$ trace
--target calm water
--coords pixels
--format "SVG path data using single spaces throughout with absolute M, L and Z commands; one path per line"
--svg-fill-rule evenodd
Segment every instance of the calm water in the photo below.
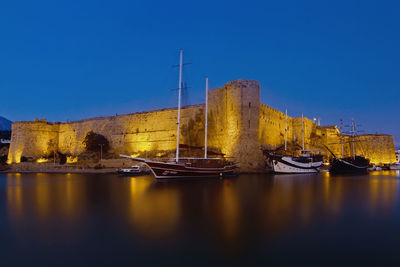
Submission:
M 0 261 L 2 266 L 18 265 L 43 266 L 133 265 L 137 266 L 150 265 L 255 265 L 311 265 L 376 265 L 400 263 L 400 175 L 398 171 L 375 172 L 367 176 L 344 176 L 330 177 L 328 173 L 316 175 L 242 175 L 237 178 L 220 180 L 167 181 L 157 182 L 150 176 L 138 178 L 121 178 L 114 175 L 70 174 L 0 174 Z

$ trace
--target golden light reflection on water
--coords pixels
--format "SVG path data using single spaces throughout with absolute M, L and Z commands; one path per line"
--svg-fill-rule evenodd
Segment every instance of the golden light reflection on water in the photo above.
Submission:
M 107 215 L 111 214 L 111 223 L 126 223 L 126 230 L 131 234 L 148 240 L 159 239 L 164 240 L 181 234 L 185 225 L 196 226 L 198 231 L 203 231 L 213 238 L 222 240 L 226 246 L 244 238 L 246 233 L 253 231 L 269 236 L 274 236 L 289 232 L 294 227 L 311 227 L 317 220 L 332 223 L 345 219 L 349 213 L 364 213 L 368 216 L 387 216 L 394 213 L 398 199 L 399 173 L 394 171 L 373 173 L 369 176 L 331 176 L 328 172 L 313 176 L 279 175 L 243 175 L 236 179 L 176 182 L 157 182 L 150 176 L 134 178 L 119 178 L 115 176 L 101 176 L 93 178 L 74 174 L 57 175 L 47 174 L 34 174 L 28 175 L 8 174 L 6 192 L 7 212 L 11 223 L 17 232 L 23 230 L 27 224 L 36 223 L 40 232 L 49 233 L 52 228 L 57 229 L 59 222 L 65 223 L 71 231 L 71 235 L 77 235 L 82 226 L 81 217 L 89 212 L 97 211 L 99 207 Z
M 73 223 L 69 225 L 74 228 L 78 227 L 77 223 L 84 212 L 85 202 L 85 183 L 76 183 L 70 175 L 57 175 L 38 173 L 37 174 L 23 175 L 17 173 L 7 175 L 7 186 L 6 193 L 8 218 L 17 232 L 24 229 L 23 225 L 28 225 L 34 223 L 39 231 L 47 232 L 49 229 L 57 227 L 56 220 Z
M 135 233 L 143 237 L 154 239 L 169 237 L 178 233 L 180 227 L 192 212 L 200 216 L 199 221 L 206 219 L 207 224 L 211 224 L 216 227 L 215 232 L 222 235 L 225 240 L 232 241 L 236 239 L 239 233 L 240 223 L 240 219 L 239 195 L 236 187 L 233 181 L 229 180 L 224 180 L 220 182 L 216 179 L 217 184 L 212 185 L 208 193 L 211 197 L 210 199 L 201 194 L 196 188 L 197 182 L 187 183 L 183 186 L 178 182 L 158 182 L 145 176 L 140 178 L 129 178 L 129 208 L 128 212 L 131 225 Z M 198 211 L 191 209 L 185 212 L 187 205 L 196 204 L 186 198 L 194 198 L 200 206 Z M 202 218 L 200 211 L 206 211 L 207 215 Z
M 20 218 L 22 218 L 23 214 L 23 200 L 22 191 L 21 176 L 19 173 L 12 175 L 9 175 L 13 178 L 8 178 L 7 181 L 7 200 L 9 211 L 12 213 L 13 217 Z
M 339 179 L 335 179 L 335 177 L 330 175 L 329 172 L 321 173 L 322 182 L 324 190 L 323 195 L 324 202 L 323 203 L 324 207 L 329 213 L 331 220 L 335 218 L 339 215 L 342 203 L 343 203 L 343 182 Z
M 35 191 L 34 196 L 35 194 L 34 202 L 37 209 L 37 214 L 40 218 L 45 219 L 49 214 L 49 210 L 52 203 L 50 200 L 50 183 L 46 182 L 45 178 L 47 174 L 39 173 L 37 173 L 35 179 Z
M 382 172 L 371 176 L 361 176 L 357 177 L 345 176 L 330 176 L 329 173 L 323 173 L 312 180 L 303 177 L 282 175 L 274 176 L 274 180 L 270 187 L 266 188 L 261 208 L 264 215 L 263 218 L 264 229 L 268 232 L 281 231 L 290 228 L 293 223 L 300 224 L 305 226 L 314 224 L 315 219 L 323 219 L 332 223 L 338 220 L 345 219 L 346 210 L 350 209 L 354 206 L 361 207 L 355 212 L 364 212 L 374 216 L 380 216 L 384 214 L 393 214 L 397 203 L 399 183 L 399 179 L 394 177 L 393 172 L 389 173 Z
M 237 190 L 234 186 L 232 180 L 224 180 L 222 184 L 222 188 L 221 197 L 217 199 L 219 208 L 219 214 L 222 224 L 220 225 L 223 234 L 225 238 L 231 241 L 238 237 L 237 236 L 239 231 L 239 225 L 240 217 L 239 219 L 240 213 L 239 215 L 240 210 Z
M 178 226 L 181 213 L 180 200 L 177 190 L 167 187 L 156 188 L 156 190 L 151 190 L 151 186 L 154 180 L 147 178 L 132 178 L 129 180 L 130 188 L 130 202 L 129 211 L 131 222 L 138 234 L 151 238 L 158 238 L 171 235 L 176 232 Z
M 384 178 L 375 176 L 369 179 L 369 206 L 371 214 L 382 212 L 386 212 L 387 213 L 393 211 L 395 208 L 397 193 L 399 189 L 399 183 L 398 179 Z

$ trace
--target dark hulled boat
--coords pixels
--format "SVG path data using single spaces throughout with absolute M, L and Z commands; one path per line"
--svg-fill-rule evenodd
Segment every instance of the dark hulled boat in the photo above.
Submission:
M 132 157 L 124 155 L 119 155 L 122 157 L 130 158 L 136 161 L 142 162 L 148 165 L 151 170 L 153 174 L 157 179 L 168 178 L 191 178 L 224 177 L 231 176 L 235 175 L 235 170 L 237 167 L 236 165 L 223 159 L 203 158 L 180 158 L 178 162 L 170 162 L 154 161 L 146 159 Z
M 330 165 L 329 172 L 335 174 L 350 173 L 367 173 L 370 162 L 369 160 L 362 156 L 354 156 L 356 157 L 339 158 L 335 157 L 331 160 Z
M 366 158 L 362 155 L 357 155 L 356 152 L 356 144 L 355 146 L 357 136 L 356 125 L 354 119 L 352 119 L 351 131 L 350 140 L 351 145 L 352 149 L 352 156 L 344 157 L 344 149 L 343 144 L 344 146 L 343 134 L 340 135 L 340 143 L 342 146 L 342 157 L 338 158 L 326 145 L 327 150 L 331 153 L 333 157 L 330 162 L 329 172 L 333 174 L 358 174 L 367 173 L 370 166 L 370 160 Z M 343 122 L 341 119 L 341 130 L 343 133 Z

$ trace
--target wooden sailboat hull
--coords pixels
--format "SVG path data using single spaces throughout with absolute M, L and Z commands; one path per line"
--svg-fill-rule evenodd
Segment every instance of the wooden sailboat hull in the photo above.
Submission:
M 365 164 L 356 164 L 347 160 L 336 158 L 334 158 L 331 162 L 329 172 L 335 174 L 350 174 L 352 173 L 356 174 L 360 174 L 367 173 L 369 164 L 363 163 Z
M 192 178 L 221 177 L 232 176 L 236 175 L 237 165 L 227 165 L 219 167 L 214 167 L 202 166 L 198 167 L 194 166 L 189 166 L 183 163 L 153 161 L 145 159 L 139 158 L 135 158 L 127 156 L 123 156 L 131 159 L 145 163 L 150 169 L 154 176 L 158 179 L 179 178 Z
M 182 164 L 147 161 L 145 163 L 149 166 L 152 172 L 157 179 L 174 178 L 189 178 L 212 177 L 217 177 L 230 176 L 234 175 L 235 166 L 226 166 L 222 168 L 203 168 L 189 167 Z

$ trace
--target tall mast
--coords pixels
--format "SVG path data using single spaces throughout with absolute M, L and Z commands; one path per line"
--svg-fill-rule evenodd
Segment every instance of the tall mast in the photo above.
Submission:
M 305 136 L 304 121 L 304 116 L 302 113 L 302 149 L 304 152 L 305 148 Z
M 344 148 L 343 133 L 343 129 L 344 131 L 343 124 L 343 119 L 341 119 L 340 122 L 341 126 L 340 127 L 340 132 L 341 130 L 340 136 L 341 150 L 342 158 L 344 158 Z
M 287 129 L 288 131 L 287 126 L 287 108 L 285 114 L 286 115 L 285 118 L 285 152 L 287 149 Z
M 205 139 L 204 156 L 205 160 L 207 157 L 207 142 L 208 124 L 208 90 L 209 86 L 208 81 L 208 76 L 206 79 L 205 100 Z
M 355 127 L 355 123 L 353 118 L 352 120 L 352 146 L 353 154 L 353 158 L 354 160 L 356 155 L 355 144 L 355 132 L 356 134 Z
M 179 72 L 179 82 L 178 91 L 179 89 L 178 98 L 178 108 L 177 127 L 177 139 L 176 158 L 176 162 L 178 162 L 179 158 L 179 146 L 180 132 L 180 128 L 181 110 L 181 99 L 182 81 L 182 76 L 183 58 L 183 51 L 181 48 L 180 53 Z

